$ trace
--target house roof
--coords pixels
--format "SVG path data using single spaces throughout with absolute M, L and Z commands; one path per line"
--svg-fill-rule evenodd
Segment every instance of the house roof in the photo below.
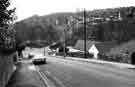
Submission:
M 101 43 L 95 44 L 96 48 L 98 49 L 100 53 L 106 53 L 110 51 L 110 50 L 116 46 L 116 43 L 114 42 L 103 42 Z
M 74 48 L 79 50 L 84 51 L 84 40 L 78 40 Z M 88 40 L 90 41 L 86 41 L 86 47 L 87 51 L 88 51 L 90 47 L 94 44 L 101 43 L 96 41 L 92 41 Z
M 112 48 L 116 46 L 116 43 L 114 42 L 109 42 L 111 41 L 107 42 L 109 41 L 105 42 L 92 41 L 88 40 L 90 41 L 86 41 L 86 51 L 87 49 L 87 52 L 94 43 L 97 49 L 98 49 L 100 53 L 105 53 L 110 51 L 111 49 Z M 84 40 L 78 40 L 75 46 L 75 48 L 79 50 L 84 51 Z

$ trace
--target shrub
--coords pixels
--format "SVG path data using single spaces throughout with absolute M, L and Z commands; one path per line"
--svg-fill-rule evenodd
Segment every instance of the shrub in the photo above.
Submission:
M 119 62 L 124 63 L 130 63 L 130 56 L 129 55 L 121 54 L 110 54 L 106 55 L 104 54 L 99 54 L 99 59 L 109 61 Z
M 84 52 L 71 52 L 66 54 L 69 56 L 74 57 L 84 58 L 85 56 L 84 57 Z M 87 52 L 86 55 L 87 58 L 93 58 L 93 54 L 91 54 Z
M 1 29 L 0 27 L 0 46 L 1 52 L 6 53 L 11 53 L 15 52 L 16 48 L 15 49 L 16 45 L 15 34 L 15 31 L 12 29 L 7 29 L 3 28 Z

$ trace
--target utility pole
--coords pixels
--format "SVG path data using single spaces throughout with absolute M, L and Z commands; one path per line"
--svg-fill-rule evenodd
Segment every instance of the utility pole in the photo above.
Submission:
M 64 57 L 66 57 L 66 31 L 64 27 Z
M 67 26 L 68 22 L 68 20 L 65 16 L 64 19 L 65 17 L 65 23 L 66 23 L 64 27 L 64 50 L 63 48 L 64 54 L 64 59 L 66 56 L 66 34 L 67 28 L 68 24 Z
M 83 31 L 84 37 L 84 57 L 87 58 L 87 54 L 86 56 L 87 51 L 86 47 L 87 35 L 87 30 L 85 29 L 87 29 L 86 25 L 87 27 L 86 16 L 86 11 L 87 10 L 83 9 L 83 25 L 84 33 Z M 75 18 L 78 20 L 78 19 L 81 20 L 79 18 Z
M 86 41 L 87 37 L 86 39 L 87 34 L 86 27 L 86 13 L 85 8 L 83 14 L 84 18 L 84 22 L 83 20 L 84 24 L 84 53 L 85 51 L 84 55 L 85 59 L 87 57 L 86 52 L 87 52 L 86 45 Z

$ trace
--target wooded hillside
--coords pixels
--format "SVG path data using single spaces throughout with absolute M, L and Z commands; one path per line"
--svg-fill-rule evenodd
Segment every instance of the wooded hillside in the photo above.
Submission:
M 51 43 L 61 41 L 63 41 L 64 37 L 64 34 L 67 35 L 66 36 L 66 40 L 67 44 L 73 45 L 78 39 L 82 39 L 84 38 L 84 34 L 83 23 L 81 23 L 83 19 L 83 11 L 79 12 L 73 13 L 57 13 L 44 16 L 40 16 L 36 15 L 29 18 L 16 23 L 14 27 L 16 29 L 17 33 L 18 36 L 22 38 L 22 40 L 44 40 L 51 44 Z M 101 41 L 111 41 L 113 40 L 119 42 L 119 43 L 127 41 L 133 39 L 135 39 L 135 34 L 134 30 L 135 26 L 135 7 L 120 7 L 120 8 L 100 9 L 99 10 L 87 11 L 87 17 L 86 17 L 88 21 L 87 22 L 87 39 L 92 40 L 90 39 Z M 65 28 L 65 34 L 64 31 L 64 30 Z

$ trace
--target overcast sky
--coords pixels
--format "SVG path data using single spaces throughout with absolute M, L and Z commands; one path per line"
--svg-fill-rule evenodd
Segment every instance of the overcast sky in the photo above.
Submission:
M 12 0 L 12 5 L 16 7 L 17 9 L 16 13 L 18 17 L 17 21 L 18 20 L 21 20 L 36 14 L 41 15 L 46 15 L 51 13 L 60 12 L 74 12 L 78 10 L 76 9 L 80 9 L 85 8 L 87 10 L 100 9 L 105 8 L 109 8 L 130 6 L 135 6 L 135 0 Z

